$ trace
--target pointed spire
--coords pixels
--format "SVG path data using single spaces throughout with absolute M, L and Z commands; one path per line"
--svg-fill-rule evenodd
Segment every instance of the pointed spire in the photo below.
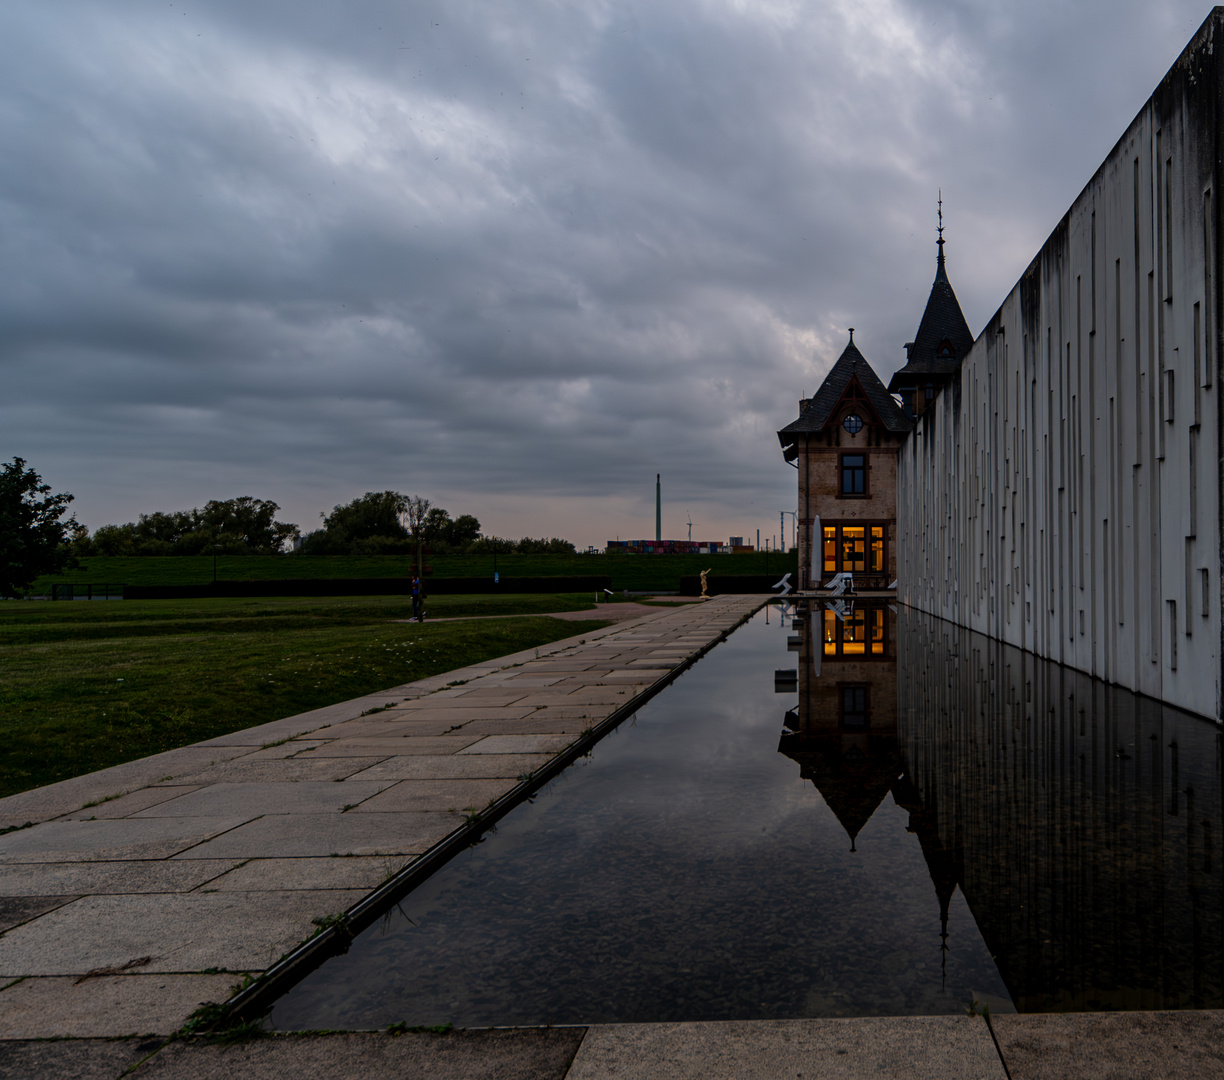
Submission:
M 948 930 L 950 897 L 946 898 L 940 894 L 941 916 L 941 986 L 946 990 L 946 962 L 949 949 L 948 942 L 949 935 Z
M 947 280 L 945 265 L 944 245 L 942 217 L 942 192 L 939 188 L 938 203 L 938 235 L 937 244 L 938 248 L 936 280 Z

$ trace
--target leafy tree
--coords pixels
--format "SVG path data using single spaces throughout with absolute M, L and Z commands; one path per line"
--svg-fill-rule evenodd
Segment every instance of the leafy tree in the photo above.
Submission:
M 38 576 L 55 573 L 77 564 L 66 542 L 79 533 L 75 518 L 60 520 L 74 496 L 66 493 L 52 495 L 50 486 L 43 484 L 37 471 L 26 468 L 26 460 L 15 456 L 11 462 L 0 465 L 0 597 L 15 598 L 24 595 Z
M 416 562 L 417 572 L 420 573 L 423 565 L 422 552 L 426 522 L 429 516 L 431 504 L 428 500 L 418 496 L 412 496 L 405 500 L 405 515 L 416 549 Z
M 518 546 L 515 541 L 495 536 L 481 536 L 468 546 L 466 550 L 466 554 L 511 554 L 516 552 Z
M 299 535 L 297 525 L 275 522 L 275 516 L 280 507 L 274 502 L 243 496 L 229 500 L 208 502 L 202 511 L 191 511 L 194 519 L 192 532 L 183 538 L 185 542 L 191 535 L 200 537 L 202 549 L 209 550 L 215 542 L 222 552 L 253 554 L 273 554 L 282 551 L 287 543 Z
M 480 523 L 473 515 L 464 515 L 452 520 L 448 512 L 440 507 L 432 507 L 426 515 L 422 527 L 423 542 L 436 554 L 467 554 L 469 547 L 480 537 Z
M 227 500 L 211 500 L 203 509 L 166 513 L 141 514 L 137 523 L 101 526 L 82 549 L 88 553 L 102 555 L 193 555 L 217 553 L 236 555 L 281 553 L 287 543 L 299 534 L 297 525 L 275 521 L 279 506 L 271 501 L 242 496 Z
M 521 554 L 574 554 L 576 549 L 573 543 L 555 537 L 547 540 L 523 537 L 516 546 L 517 552 Z
M 445 541 L 453 549 L 457 551 L 465 551 L 480 538 L 480 521 L 471 514 L 464 514 L 450 522 L 445 535 Z
M 323 515 L 323 528 L 309 534 L 303 541 L 302 553 L 315 555 L 350 554 L 388 554 L 407 550 L 408 532 L 402 521 L 407 509 L 408 497 L 394 491 L 368 492 L 346 504 L 335 506 L 331 514 Z

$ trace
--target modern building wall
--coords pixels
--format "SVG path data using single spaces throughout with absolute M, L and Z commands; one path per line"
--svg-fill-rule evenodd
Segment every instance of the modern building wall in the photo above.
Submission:
M 908 605 L 1202 715 L 1221 718 L 1221 309 L 1219 272 L 1224 8 L 1215 8 L 974 343 L 957 376 L 937 398 L 898 454 L 898 599 Z
M 1019 1012 L 1224 1007 L 1224 876 L 1219 853 L 1224 820 L 1217 732 L 1204 721 L 935 619 L 901 609 L 897 631 L 897 737 L 906 780 L 914 790 L 906 805 L 937 885 L 959 887 Z M 948 942 L 953 962 L 966 942 L 966 927 L 952 918 Z

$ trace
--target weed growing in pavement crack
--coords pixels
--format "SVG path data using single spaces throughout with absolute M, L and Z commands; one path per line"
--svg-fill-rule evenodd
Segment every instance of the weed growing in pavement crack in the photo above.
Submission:
M 454 1030 L 454 1026 L 450 1021 L 440 1025 L 426 1026 L 409 1026 L 406 1021 L 389 1024 L 386 1030 L 387 1034 L 396 1036 L 408 1033 L 419 1034 L 447 1034 Z
M 351 937 L 352 933 L 348 918 L 343 912 L 312 919 L 312 924 L 318 928 L 312 937 L 333 929 L 338 933 L 344 936 Z

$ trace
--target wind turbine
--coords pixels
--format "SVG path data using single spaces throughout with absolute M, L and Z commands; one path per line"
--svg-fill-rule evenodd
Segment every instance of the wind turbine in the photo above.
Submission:
M 691 536 L 692 528 L 691 513 L 686 512 L 687 521 L 688 525 L 688 540 L 691 544 Z

